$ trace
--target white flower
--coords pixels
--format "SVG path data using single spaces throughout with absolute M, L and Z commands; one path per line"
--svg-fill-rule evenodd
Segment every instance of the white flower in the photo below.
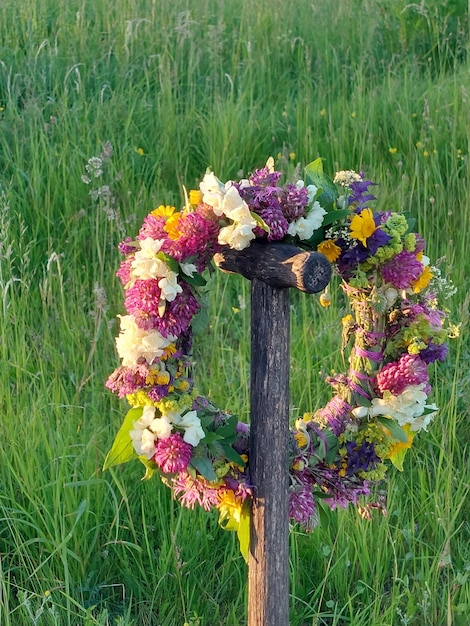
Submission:
M 145 358 L 148 363 L 152 363 L 155 358 L 161 356 L 166 347 L 176 340 L 176 337 L 170 336 L 165 339 L 157 330 L 146 331 L 138 327 L 133 316 L 125 315 L 120 317 L 120 333 L 116 340 L 116 346 L 119 356 L 122 360 L 122 365 L 128 367 L 133 367 L 141 356 Z
M 129 432 L 136 454 L 146 456 L 149 460 L 155 453 L 155 435 L 150 431 L 148 427 L 154 419 L 155 413 L 155 407 L 151 406 L 145 406 L 141 418 L 133 423 L 134 429 Z
M 233 222 L 220 230 L 218 240 L 219 244 L 228 246 L 237 250 L 241 250 L 247 247 L 249 243 L 255 236 L 252 231 L 258 225 L 250 212 L 248 205 L 241 197 L 237 189 L 230 180 L 225 185 L 211 172 L 205 175 L 203 180 L 200 184 L 200 188 L 203 194 L 203 202 L 210 205 L 213 209 L 214 213 L 219 216 L 224 216 Z
M 343 171 L 338 171 L 335 175 L 333 181 L 336 184 L 338 184 L 344 187 L 349 187 L 352 182 L 358 182 L 362 181 L 362 177 L 359 174 L 352 170 L 347 170 Z
M 195 265 L 191 263 L 180 263 L 180 267 L 182 272 L 188 276 L 192 278 L 193 274 L 197 272 L 197 269 Z
M 141 279 L 145 280 L 160 277 L 166 277 L 170 271 L 165 262 L 155 256 L 160 250 L 163 240 L 156 240 L 149 237 L 140 241 L 140 250 L 136 251 L 131 266 L 131 277 L 135 279 Z
M 143 408 L 143 412 L 141 417 L 138 421 L 134 423 L 134 427 L 137 424 L 141 424 L 145 428 L 149 427 L 152 422 L 155 418 L 156 408 L 150 405 L 148 405 Z
M 160 279 L 158 283 L 161 290 L 161 294 L 160 296 L 162 300 L 173 301 L 176 297 L 177 294 L 182 292 L 182 288 L 177 282 L 177 274 L 171 271 L 168 271 L 166 276 Z
M 205 174 L 205 175 L 199 186 L 202 193 L 202 198 L 204 203 L 212 207 L 216 215 L 222 215 L 222 205 L 225 194 L 225 185 L 215 176 L 213 172 L 210 172 Z
M 382 415 L 390 417 L 396 420 L 401 427 L 410 423 L 410 430 L 416 432 L 424 428 L 425 430 L 437 412 L 436 404 L 426 405 L 427 394 L 423 391 L 424 384 L 419 385 L 408 385 L 403 392 L 397 396 L 388 393 L 385 398 L 374 398 L 368 412 L 370 416 Z
M 196 411 L 189 411 L 184 415 L 174 416 L 174 424 L 183 427 L 185 431 L 183 438 L 185 442 L 195 447 L 196 447 L 202 438 L 206 437 L 203 428 L 202 430 L 201 422 Z
M 302 240 L 307 240 L 311 238 L 314 232 L 320 228 L 323 222 L 324 216 L 326 212 L 320 205 L 318 201 L 315 201 L 305 217 L 301 217 L 297 220 L 289 224 L 288 234 L 292 236 L 297 236 Z
M 150 425 L 149 429 L 155 434 L 157 438 L 161 439 L 169 437 L 172 431 L 173 427 L 171 422 L 166 415 L 161 415 L 163 416 L 153 419 Z
M 154 456 L 156 449 L 155 443 L 156 439 L 169 437 L 172 431 L 172 425 L 166 416 L 155 418 L 156 410 L 154 406 L 145 406 L 141 418 L 133 423 L 134 429 L 129 432 L 134 448 L 138 455 L 145 456 L 148 460 Z
M 221 229 L 218 236 L 218 243 L 222 245 L 227 245 L 236 250 L 242 250 L 248 246 L 251 240 L 255 238 L 253 231 L 254 225 L 235 223 Z
M 252 219 L 250 214 L 248 205 L 246 203 L 241 197 L 236 187 L 230 182 L 226 186 L 226 190 L 221 208 L 224 215 L 229 218 L 235 221 L 244 221 Z

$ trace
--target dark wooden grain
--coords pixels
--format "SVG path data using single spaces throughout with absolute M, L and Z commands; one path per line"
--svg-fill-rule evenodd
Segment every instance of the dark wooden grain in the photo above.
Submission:
M 329 282 L 331 277 L 331 266 L 325 256 L 317 252 L 310 252 L 300 249 L 293 245 L 279 242 L 268 242 L 261 240 L 254 240 L 248 247 L 241 251 L 225 248 L 214 257 L 216 265 L 221 269 L 229 272 L 238 273 L 251 280 L 259 279 L 273 287 L 280 288 L 296 288 L 307 293 L 317 293 L 323 290 Z
M 252 507 L 249 570 L 248 626 L 287 626 L 289 602 L 288 575 L 288 478 L 289 402 L 289 290 L 275 288 L 258 279 L 252 281 L 251 320 L 251 409 L 250 476 L 254 489 Z

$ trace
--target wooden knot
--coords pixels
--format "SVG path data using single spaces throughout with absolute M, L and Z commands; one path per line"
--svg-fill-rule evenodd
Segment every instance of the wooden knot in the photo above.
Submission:
M 217 267 L 223 271 L 240 274 L 249 280 L 258 279 L 275 288 L 296 288 L 307 293 L 317 293 L 321 291 L 328 285 L 332 272 L 330 263 L 322 253 L 301 250 L 294 245 L 278 242 L 269 242 L 261 240 L 253 240 L 248 248 L 238 251 L 227 247 L 213 257 Z

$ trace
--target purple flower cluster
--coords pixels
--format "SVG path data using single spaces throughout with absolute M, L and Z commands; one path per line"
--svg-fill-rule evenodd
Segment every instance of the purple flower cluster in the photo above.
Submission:
M 309 202 L 308 190 L 304 187 L 289 183 L 281 187 L 277 185 L 282 173 L 278 172 L 272 172 L 266 167 L 254 172 L 249 179 L 249 185 L 236 185 L 242 199 L 249 205 L 251 211 L 259 215 L 270 229 L 268 233 L 259 226 L 253 231 L 258 238 L 266 237 L 269 241 L 280 241 L 286 236 L 290 223 L 305 215 Z
M 403 250 L 398 254 L 384 264 L 381 269 L 381 273 L 384 281 L 388 283 L 397 289 L 405 289 L 410 288 L 423 272 L 423 265 L 416 257 L 416 253 Z

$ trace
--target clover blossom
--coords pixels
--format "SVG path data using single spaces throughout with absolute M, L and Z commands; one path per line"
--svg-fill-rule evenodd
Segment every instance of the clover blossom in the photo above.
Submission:
M 156 463 L 163 472 L 171 474 L 179 472 L 186 469 L 190 461 L 193 447 L 184 441 L 179 433 L 174 433 L 167 437 L 158 439 L 155 445 L 155 452 L 153 457 Z
M 410 288 L 423 272 L 423 265 L 416 257 L 414 253 L 403 250 L 398 254 L 384 264 L 381 269 L 381 273 L 384 281 L 398 289 L 406 289 Z
M 429 379 L 427 368 L 427 364 L 417 355 L 413 355 L 406 353 L 400 357 L 399 361 L 386 364 L 377 375 L 376 379 L 377 389 L 383 394 L 386 390 L 395 395 L 400 395 L 408 385 L 424 385 L 423 389 L 428 393 L 430 392 Z

